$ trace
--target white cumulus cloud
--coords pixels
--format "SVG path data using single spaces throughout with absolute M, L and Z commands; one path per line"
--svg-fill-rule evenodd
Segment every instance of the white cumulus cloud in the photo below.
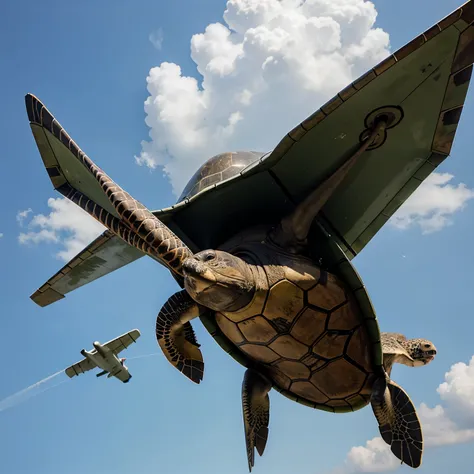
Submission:
M 106 229 L 99 223 L 78 206 L 65 198 L 51 198 L 47 201 L 51 211 L 48 215 L 38 214 L 34 216 L 28 224 L 28 232 L 21 232 L 18 237 L 20 244 L 27 244 L 52 243 L 59 244 L 62 248 L 55 255 L 60 259 L 66 261 L 71 259 Z
M 269 152 L 286 133 L 312 113 L 349 83 L 388 55 L 389 36 L 382 29 L 374 27 L 377 13 L 373 3 L 362 0 L 228 0 L 222 23 L 209 24 L 203 33 L 193 35 L 191 39 L 191 56 L 203 81 L 183 75 L 179 65 L 165 62 L 151 69 L 147 78 L 149 96 L 145 103 L 146 123 L 150 128 L 150 141 L 143 141 L 140 155 L 135 157 L 138 164 L 154 168 L 161 165 L 170 180 L 175 194 L 179 194 L 192 174 L 206 160 L 217 153 L 246 149 Z
M 423 429 L 425 448 L 463 443 L 474 441 L 474 355 L 468 364 L 461 362 L 454 364 L 445 375 L 445 381 L 438 386 L 437 391 L 440 396 L 442 403 L 432 408 L 422 402 L 417 410 Z M 368 441 L 365 446 L 358 446 L 351 448 L 346 457 L 344 464 L 334 470 L 332 474 L 378 473 L 396 470 L 400 467 L 400 462 L 391 452 L 389 447 L 379 436 Z
M 451 216 L 455 213 L 463 209 L 466 203 L 474 197 L 474 190 L 469 188 L 463 183 L 455 185 L 450 183 L 455 176 L 448 173 L 432 173 L 407 200 L 390 219 L 390 223 L 395 227 L 403 230 L 413 226 L 419 226 L 424 234 L 426 234 L 438 231 L 447 226 L 452 224 Z

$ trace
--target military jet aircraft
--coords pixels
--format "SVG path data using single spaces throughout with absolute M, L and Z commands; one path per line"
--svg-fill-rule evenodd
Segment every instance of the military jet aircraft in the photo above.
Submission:
M 124 383 L 128 383 L 132 377 L 124 363 L 126 359 L 117 357 L 119 353 L 128 347 L 131 343 L 135 342 L 140 336 L 139 329 L 135 329 L 114 339 L 104 344 L 97 342 L 93 342 L 94 349 L 89 352 L 84 349 L 81 350 L 81 353 L 85 358 L 69 367 L 65 371 L 70 378 L 77 376 L 96 367 L 104 369 L 95 376 L 99 377 L 108 374 L 107 377 L 115 377 Z

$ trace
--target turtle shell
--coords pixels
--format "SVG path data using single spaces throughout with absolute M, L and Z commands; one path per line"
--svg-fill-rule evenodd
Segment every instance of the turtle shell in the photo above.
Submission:
M 178 202 L 188 199 L 209 187 L 219 182 L 224 181 L 238 175 L 248 166 L 260 159 L 266 153 L 251 151 L 240 151 L 238 152 L 228 152 L 219 154 L 206 161 L 196 172 L 189 181 L 178 200 Z
M 310 407 L 333 412 L 345 412 L 358 410 L 369 403 L 374 377 L 381 373 L 382 353 L 380 342 L 380 333 L 373 308 L 358 275 L 339 249 L 341 267 L 336 266 L 339 276 L 321 269 L 310 260 L 291 256 L 277 255 L 267 276 L 270 286 L 258 293 L 251 305 L 242 311 L 231 313 L 218 313 L 201 317 L 203 323 L 222 348 L 243 365 L 264 372 L 273 382 L 273 387 L 288 398 Z M 239 253 L 239 248 L 258 256 L 264 245 L 259 248 L 260 242 L 245 242 L 245 236 L 238 236 L 233 240 L 240 243 L 237 249 L 232 249 L 231 253 Z M 260 240 L 256 231 L 254 241 Z M 276 263 L 280 273 L 275 275 Z M 261 261 L 270 261 L 266 255 Z

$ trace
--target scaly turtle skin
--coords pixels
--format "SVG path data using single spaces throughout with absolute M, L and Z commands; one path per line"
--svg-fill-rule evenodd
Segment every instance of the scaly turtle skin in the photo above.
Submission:
M 348 261 L 345 276 L 338 275 L 326 270 L 312 253 L 310 232 L 314 219 L 348 173 L 367 151 L 379 146 L 387 139 L 387 131 L 401 121 L 401 115 L 384 109 L 371 114 L 370 127 L 361 136 L 360 145 L 345 162 L 303 199 L 294 209 L 271 228 L 245 229 L 215 250 L 206 250 L 195 254 L 148 209 L 119 186 L 82 152 L 42 104 L 31 96 L 26 96 L 33 120 L 50 123 L 51 129 L 71 151 L 77 164 L 69 163 L 70 169 L 77 173 L 77 166 L 85 167 L 87 175 L 75 186 L 57 163 L 55 155 L 50 153 L 41 130 L 33 129 L 45 163 L 56 190 L 85 210 L 122 240 L 164 264 L 184 287 L 167 301 L 156 318 L 156 337 L 163 352 L 172 365 L 197 384 L 203 379 L 204 361 L 190 321 L 199 316 L 219 343 L 247 368 L 242 388 L 242 399 L 249 470 L 254 464 L 254 448 L 263 455 L 268 435 L 269 411 L 269 391 L 273 387 L 292 399 L 315 408 L 336 412 L 353 411 L 371 403 L 383 438 L 397 457 L 410 466 L 417 467 L 421 464 L 423 446 L 421 428 L 412 403 L 404 391 L 388 378 L 393 362 L 411 363 L 416 361 L 402 337 L 392 338 L 389 367 L 383 367 L 381 338 L 374 312 L 361 282 Z M 224 154 L 215 158 L 201 168 L 186 189 L 190 193 L 211 174 L 223 179 L 240 169 L 239 155 Z M 246 166 L 248 154 L 240 164 Z M 91 189 L 84 187 L 84 178 Z
M 401 334 L 380 334 L 375 313 L 364 286 L 349 260 L 360 252 L 407 198 L 449 155 L 469 85 L 474 55 L 474 1 L 470 1 L 358 78 L 285 135 L 278 145 L 267 154 L 252 152 L 224 153 L 206 162 L 193 176 L 176 206 L 152 212 L 128 194 L 89 159 L 42 103 L 32 95 L 26 95 L 26 106 L 33 134 L 53 187 L 107 227 L 107 231 L 79 253 L 30 297 L 42 307 L 64 298 L 67 293 L 145 255 L 165 265 L 183 289 L 171 297 L 162 308 L 155 323 L 158 342 L 169 362 L 197 384 L 204 375 L 204 360 L 190 322 L 198 316 L 221 347 L 247 368 L 241 389 L 249 469 L 254 465 L 254 451 L 263 454 L 268 437 L 269 393 L 272 387 L 298 403 L 333 412 L 353 411 L 371 404 L 383 439 L 400 460 L 413 467 L 421 465 L 423 445 L 421 427 L 413 405 L 406 393 L 390 378 L 394 362 L 419 367 L 432 361 L 436 350 L 430 341 L 408 340 Z
M 370 401 L 382 436 L 396 456 L 411 467 L 421 466 L 423 447 L 422 430 L 413 404 L 403 389 L 389 378 L 394 362 L 414 367 L 425 365 L 433 360 L 437 350 L 431 342 L 423 339 L 408 340 L 400 334 L 382 333 L 381 338 L 385 373 L 376 369 L 371 358 L 370 339 L 354 298 L 337 277 L 321 270 L 309 260 L 284 253 L 270 242 L 264 240 L 260 242 L 244 243 L 232 249 L 232 253 L 206 250 L 184 261 L 185 290 L 178 294 L 181 301 L 187 301 L 196 316 L 201 308 L 213 309 L 218 327 L 250 360 L 243 384 L 242 398 L 249 470 L 254 466 L 254 448 L 262 455 L 267 440 L 269 417 L 269 392 L 272 387 L 283 389 L 314 404 L 316 408 L 340 408 L 352 403 L 359 408 Z M 161 326 L 164 319 L 161 312 L 157 321 L 157 335 L 160 345 L 171 362 L 193 381 L 200 383 L 203 373 L 202 355 L 196 345 L 185 347 L 175 342 L 183 330 L 180 323 L 189 320 L 177 309 L 174 322 L 166 324 L 176 332 L 164 334 Z M 176 352 L 181 352 L 181 360 L 174 359 Z

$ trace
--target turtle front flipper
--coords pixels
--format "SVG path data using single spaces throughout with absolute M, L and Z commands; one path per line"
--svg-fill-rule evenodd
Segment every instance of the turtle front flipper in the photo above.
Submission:
M 252 369 L 248 369 L 245 373 L 242 388 L 242 400 L 244 424 L 249 471 L 251 472 L 254 462 L 254 448 L 256 448 L 260 456 L 262 456 L 265 448 L 268 436 L 269 414 L 270 404 L 268 394 L 272 386 L 271 382 L 265 377 Z
M 157 341 L 169 362 L 187 377 L 194 382 L 199 384 L 203 378 L 204 368 L 203 358 L 193 329 L 189 321 L 199 316 L 204 310 L 192 300 L 185 290 L 183 290 L 172 295 L 163 306 L 158 315 L 156 322 L 156 333 Z
M 371 405 L 378 422 L 380 433 L 383 439 L 391 448 L 393 454 L 404 463 L 413 468 L 417 468 L 422 464 L 423 444 L 423 438 L 421 425 L 417 415 L 415 407 L 409 396 L 401 387 L 391 380 L 387 380 L 381 377 L 374 383 L 371 400 Z

